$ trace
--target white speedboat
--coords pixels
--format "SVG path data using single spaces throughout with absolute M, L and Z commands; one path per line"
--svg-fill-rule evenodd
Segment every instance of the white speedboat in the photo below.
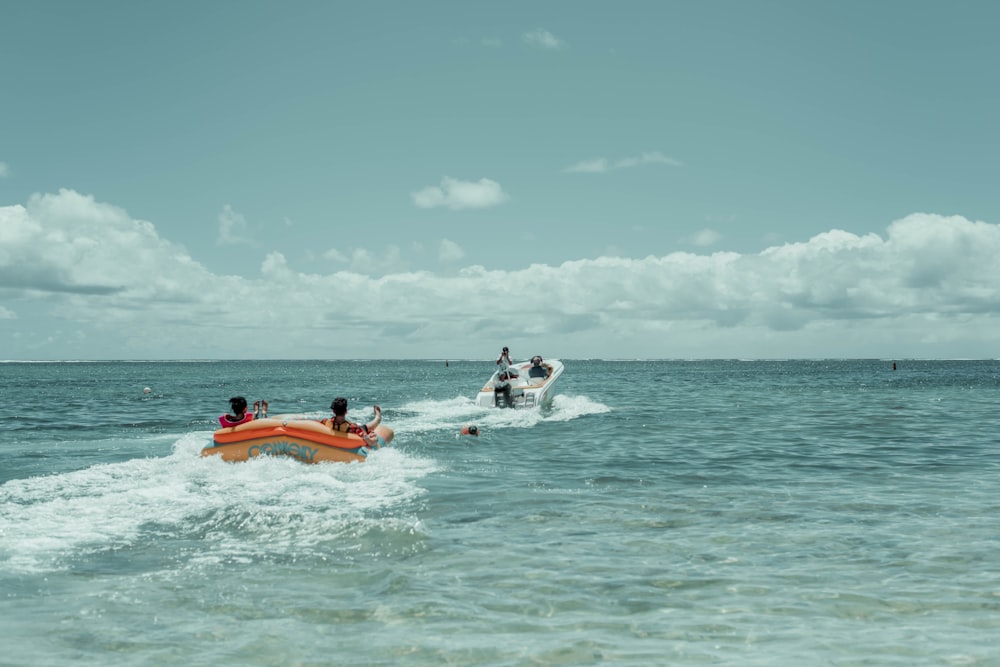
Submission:
M 555 383 L 564 371 L 564 366 L 561 361 L 555 359 L 542 361 L 540 357 L 535 357 L 531 360 L 508 365 L 504 364 L 494 372 L 490 379 L 480 391 L 476 399 L 477 406 L 488 407 L 529 408 L 538 406 L 551 400 Z

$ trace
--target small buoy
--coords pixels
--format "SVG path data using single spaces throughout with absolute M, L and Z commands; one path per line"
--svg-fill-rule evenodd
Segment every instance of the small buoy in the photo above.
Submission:
M 143 393 L 146 394 L 150 394 L 151 392 L 151 388 L 147 387 L 146 386 L 143 390 Z
M 461 434 L 466 435 L 478 436 L 479 432 L 477 425 L 467 425 L 462 427 Z

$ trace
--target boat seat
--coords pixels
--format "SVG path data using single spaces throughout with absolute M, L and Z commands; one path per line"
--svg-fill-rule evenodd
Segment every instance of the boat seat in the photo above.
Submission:
M 538 366 L 532 366 L 529 371 L 528 376 L 533 380 L 537 379 L 544 380 L 547 376 L 547 372 L 545 368 Z

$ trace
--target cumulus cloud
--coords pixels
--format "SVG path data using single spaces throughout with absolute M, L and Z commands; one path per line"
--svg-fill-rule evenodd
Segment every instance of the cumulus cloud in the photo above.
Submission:
M 572 173 L 602 173 L 613 170 L 624 169 L 650 164 L 665 164 L 671 166 L 683 166 L 680 161 L 665 155 L 657 151 L 643 153 L 637 156 L 612 160 L 602 157 L 582 161 L 567 167 L 564 171 Z
M 452 263 L 461 260 L 465 255 L 464 251 L 458 244 L 447 239 L 442 239 L 439 245 L 439 260 L 446 263 Z
M 706 228 L 697 232 L 691 239 L 693 244 L 702 247 L 707 247 L 716 244 L 721 239 L 721 235 L 714 230 Z
M 365 248 L 355 248 L 347 252 L 335 248 L 331 248 L 323 253 L 323 258 L 340 265 L 344 265 L 345 269 L 359 273 L 369 275 L 383 273 L 391 269 L 400 270 L 406 263 L 401 250 L 398 246 L 390 244 L 377 253 Z
M 160 237 L 152 223 L 133 219 L 126 211 L 65 189 L 57 194 L 33 196 L 26 205 L 0 207 L 0 291 L 66 322 L 66 329 L 95 331 L 139 357 L 156 358 L 168 349 L 184 357 L 209 357 L 235 354 L 290 357 L 451 355 L 464 344 L 481 353 L 483 334 L 502 322 L 519 322 L 518 335 L 559 344 L 561 353 L 661 356 L 779 355 L 838 356 L 853 348 L 854 356 L 873 356 L 871 350 L 932 349 L 949 356 L 965 356 L 971 345 L 993 350 L 1000 341 L 1000 276 L 994 261 L 1000 250 L 1000 225 L 954 217 L 917 213 L 891 223 L 882 235 L 831 230 L 804 241 L 771 247 L 759 253 L 679 253 L 641 258 L 604 257 L 498 270 L 471 265 L 449 274 L 393 270 L 399 249 L 376 254 L 355 251 L 348 268 L 320 273 L 303 273 L 277 252 L 264 258 L 258 275 L 228 276 L 212 274 L 177 245 Z M 438 245 L 441 258 L 457 258 L 460 247 L 447 240 Z M 233 294 L 254 294 L 254 303 L 268 304 L 248 317 L 246 303 Z M 389 267 L 390 273 L 365 273 L 352 267 L 375 263 Z M 344 308 L 345 303 L 364 304 L 364 308 Z
M 351 260 L 342 252 L 336 248 L 331 248 L 323 254 L 323 258 L 339 263 L 344 264 L 348 263 Z
M 523 39 L 527 44 L 547 49 L 557 50 L 564 46 L 564 42 L 555 36 L 550 31 L 539 28 L 526 32 L 522 35 Z
M 142 294 L 170 294 L 172 299 L 187 301 L 193 298 L 183 290 L 192 286 L 192 282 L 207 277 L 181 247 L 160 238 L 151 223 L 133 219 L 122 209 L 69 190 L 62 190 L 56 195 L 33 195 L 26 206 L 0 206 L 0 288 L 11 288 L 28 293 L 61 293 L 81 295 Z M 182 273 L 191 270 L 192 274 L 187 278 Z
M 445 176 L 442 180 L 440 187 L 432 186 L 413 193 L 412 197 L 415 205 L 421 208 L 445 207 L 455 210 L 492 207 L 503 203 L 510 198 L 503 190 L 499 183 L 484 177 L 478 181 L 463 181 Z
M 392 243 L 375 252 L 362 248 L 358 248 L 352 251 L 351 270 L 361 274 L 375 275 L 395 271 L 404 271 L 406 267 L 406 261 L 399 246 Z
M 230 245 L 247 244 L 251 243 L 251 239 L 248 226 L 245 217 L 240 213 L 236 211 L 227 203 L 218 217 L 218 228 L 217 245 Z

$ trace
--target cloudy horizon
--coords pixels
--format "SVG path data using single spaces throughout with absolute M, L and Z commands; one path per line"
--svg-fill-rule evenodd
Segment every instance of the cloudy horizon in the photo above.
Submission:
M 32 196 L 26 204 L 0 207 L 0 274 L 6 299 L 0 317 L 29 331 L 50 330 L 49 336 L 13 337 L 21 342 L 20 352 L 0 355 L 8 359 L 163 358 L 472 358 L 490 356 L 496 346 L 507 343 L 527 356 L 542 347 L 548 356 L 583 358 L 992 357 L 1000 277 L 993 267 L 1000 248 L 1000 226 L 955 216 L 915 213 L 889 223 L 883 234 L 857 235 L 837 229 L 751 254 L 722 251 L 702 254 L 681 252 L 637 258 L 609 256 L 501 269 L 468 263 L 447 274 L 386 269 L 373 276 L 331 263 L 327 272 L 304 272 L 280 252 L 248 248 L 246 275 L 219 274 L 192 258 L 184 246 L 162 235 L 153 222 L 134 218 L 122 208 L 70 190 L 57 193 Z M 461 258 L 462 248 L 442 240 L 451 259 Z M 232 226 L 231 215 L 219 217 L 219 233 Z

